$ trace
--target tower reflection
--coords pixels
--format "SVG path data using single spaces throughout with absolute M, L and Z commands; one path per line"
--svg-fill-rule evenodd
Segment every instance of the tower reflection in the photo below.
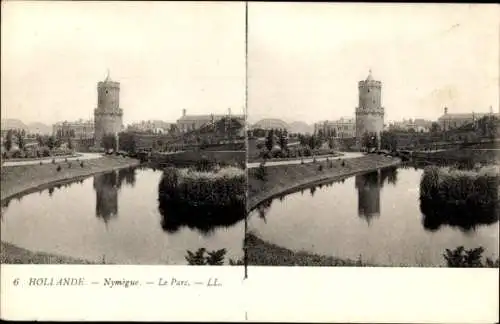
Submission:
M 116 217 L 118 213 L 118 194 L 119 182 L 118 171 L 111 172 L 94 176 L 93 186 L 96 193 L 96 216 L 101 219 L 106 223 L 112 218 Z
M 369 224 L 373 217 L 380 215 L 380 199 L 381 179 L 380 170 L 376 171 L 365 174 L 355 176 L 355 187 L 358 191 L 358 213 L 359 217 L 364 218 Z

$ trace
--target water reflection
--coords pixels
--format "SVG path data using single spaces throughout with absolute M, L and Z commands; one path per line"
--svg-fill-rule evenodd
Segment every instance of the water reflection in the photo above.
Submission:
M 94 176 L 93 182 L 93 186 L 96 194 L 96 216 L 101 219 L 106 223 L 112 218 L 117 216 L 118 212 L 118 187 L 119 181 L 118 172 L 115 171 Z
M 119 183 L 118 186 L 119 189 L 122 185 L 124 183 L 131 186 L 132 187 L 134 187 L 136 182 L 136 169 L 134 168 L 125 168 L 127 169 L 122 169 L 118 171 L 118 179 Z
M 478 226 L 490 225 L 499 221 L 500 215 L 500 209 L 497 202 L 486 206 L 476 206 L 472 203 L 462 204 L 452 204 L 444 202 L 440 202 L 435 200 L 421 198 L 420 203 L 420 210 L 423 215 L 422 223 L 426 231 L 435 232 L 443 226 L 448 226 L 455 227 L 466 233 L 472 231 L 476 230 Z
M 372 218 L 380 215 L 380 192 L 386 182 L 395 186 L 397 182 L 397 167 L 389 167 L 368 173 L 355 176 L 355 187 L 358 192 L 358 216 L 365 219 L 369 224 Z
M 112 218 L 116 217 L 118 214 L 118 192 L 124 183 L 133 187 L 134 187 L 136 180 L 136 172 L 135 168 L 128 168 L 93 176 L 93 185 L 96 195 L 96 216 L 101 219 L 106 223 Z
M 380 188 L 381 190 L 380 173 L 377 171 L 355 176 L 355 187 L 358 192 L 358 213 L 359 217 L 363 218 L 369 223 L 373 217 L 380 215 Z
M 267 200 L 257 206 L 258 216 L 267 224 L 266 215 L 270 208 L 272 204 L 273 200 Z M 284 196 L 280 196 L 280 200 L 281 202 L 284 198 Z
M 220 206 L 200 207 L 196 207 L 176 201 L 169 200 L 168 198 L 159 196 L 159 209 L 161 216 L 161 228 L 168 233 L 175 233 L 183 227 L 198 230 L 202 235 L 207 236 L 211 235 L 217 228 L 228 228 L 245 218 L 245 206 L 244 202 L 230 206 L 218 207 Z

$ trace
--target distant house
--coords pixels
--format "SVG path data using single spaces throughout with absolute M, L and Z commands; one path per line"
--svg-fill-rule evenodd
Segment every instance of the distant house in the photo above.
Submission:
M 201 115 L 187 115 L 185 108 L 181 117 L 177 121 L 177 126 L 178 130 L 182 133 L 186 133 L 187 132 L 201 129 L 202 127 L 206 125 L 215 123 L 227 117 L 234 118 L 238 119 L 243 125 L 245 122 L 245 117 L 242 115 L 232 115 L 229 108 L 228 114 L 224 115 L 207 114 Z
M 314 133 L 321 133 L 328 137 L 333 138 L 351 138 L 355 137 L 356 132 L 356 128 L 355 119 L 350 117 L 343 117 L 337 120 L 329 121 L 328 120 L 320 122 L 314 124 Z
M 474 122 L 486 116 L 493 116 L 500 117 L 500 114 L 491 112 L 489 113 L 478 113 L 474 112 L 468 113 L 448 113 L 448 108 L 444 107 L 444 114 L 438 118 L 438 122 L 442 130 L 449 130 L 459 128 L 463 126 Z

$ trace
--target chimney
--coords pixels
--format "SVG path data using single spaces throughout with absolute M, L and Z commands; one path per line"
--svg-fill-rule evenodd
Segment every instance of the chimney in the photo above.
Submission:
M 182 112 L 182 116 L 186 116 L 186 109 L 183 109 Z
M 448 109 L 446 106 L 444 109 L 444 114 L 446 115 L 448 113 Z
M 228 115 L 231 116 L 231 108 L 228 108 Z

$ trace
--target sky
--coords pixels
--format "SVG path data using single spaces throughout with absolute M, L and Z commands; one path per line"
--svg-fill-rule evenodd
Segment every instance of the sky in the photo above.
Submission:
M 23 2 L 2 2 L 1 23 L 1 117 L 20 119 L 25 123 L 38 122 L 49 124 L 64 120 L 90 119 L 97 104 L 97 82 L 105 79 L 108 69 L 113 80 L 121 83 L 120 105 L 124 112 L 124 123 L 153 119 L 175 122 L 182 115 L 182 109 L 186 109 L 188 114 L 227 113 L 229 107 L 233 113 L 243 113 L 245 102 L 245 3 L 94 2 Z
M 358 81 L 366 79 L 370 68 L 374 78 L 382 82 L 382 104 L 385 108 L 385 121 L 419 118 L 436 120 L 447 106 L 450 113 L 488 112 L 492 105 L 494 113 L 499 111 L 499 83 L 500 11 L 498 5 L 414 4 L 269 3 L 249 3 L 248 48 L 248 120 L 254 122 L 262 118 L 279 118 L 285 121 L 303 121 L 310 123 L 322 120 L 332 120 L 342 117 L 353 117 L 358 103 Z

